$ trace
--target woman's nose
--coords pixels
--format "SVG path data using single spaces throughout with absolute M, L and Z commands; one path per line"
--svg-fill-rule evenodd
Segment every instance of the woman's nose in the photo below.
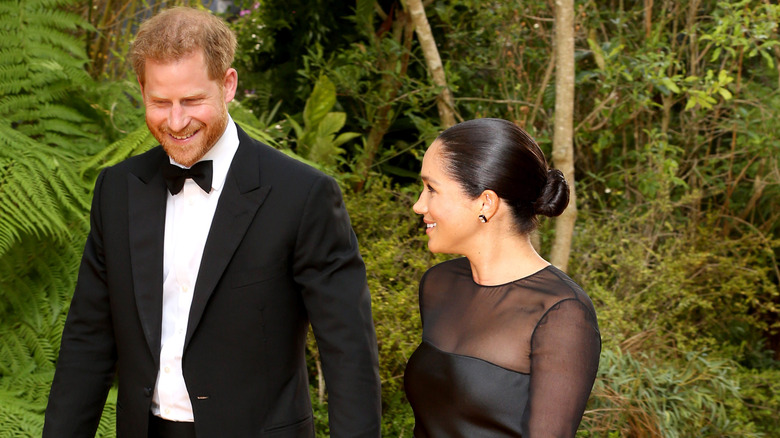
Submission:
M 424 198 L 422 192 L 413 206 L 413 211 L 417 214 L 423 215 L 427 211 L 426 206 L 422 198 Z

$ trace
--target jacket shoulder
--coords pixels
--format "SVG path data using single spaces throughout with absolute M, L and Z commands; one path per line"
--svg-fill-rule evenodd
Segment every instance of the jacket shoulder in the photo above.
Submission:
M 117 164 L 107 167 L 102 171 L 107 175 L 120 175 L 130 173 L 134 174 L 146 182 L 157 172 L 161 163 L 165 162 L 167 155 L 160 145 L 138 155 L 130 157 Z

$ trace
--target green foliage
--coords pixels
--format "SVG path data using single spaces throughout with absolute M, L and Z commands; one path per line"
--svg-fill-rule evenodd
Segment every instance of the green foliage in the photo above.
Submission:
M 340 106 L 348 112 L 347 129 L 366 133 L 360 146 L 353 143 L 346 151 L 346 171 L 352 173 L 352 180 L 363 181 L 371 172 L 399 176 L 405 178 L 415 178 L 419 162 L 414 156 L 414 150 L 424 143 L 429 144 L 440 130 L 438 117 L 431 119 L 429 114 L 436 114 L 435 100 L 440 91 L 424 73 L 424 65 L 420 56 L 414 56 L 409 46 L 406 18 L 397 18 L 392 22 L 389 18 L 384 24 L 395 26 L 398 30 L 391 32 L 378 31 L 379 35 L 371 34 L 367 41 L 355 42 L 347 48 L 333 53 L 326 53 L 321 46 L 313 46 L 304 57 L 304 66 L 298 73 L 314 83 L 322 74 L 332 80 L 339 98 Z M 418 75 L 412 76 L 408 71 L 416 71 Z
M 552 9 L 549 3 L 539 1 L 516 3 L 497 1 L 466 0 L 455 2 L 436 1 L 427 9 L 437 43 L 440 47 L 448 80 L 454 95 L 457 109 L 463 119 L 482 117 L 500 117 L 514 121 L 527 130 L 539 140 L 543 140 L 551 128 L 555 81 L 545 80 L 545 73 L 552 59 Z
M 711 45 L 710 63 L 725 58 L 735 59 L 744 56 L 751 58 L 760 55 L 770 68 L 777 62 L 773 58 L 772 48 L 777 47 L 780 43 L 777 39 L 777 28 L 780 17 L 780 6 L 767 3 L 756 2 L 751 0 L 719 1 L 713 15 L 713 24 L 700 39 Z
M 43 413 L 47 400 L 65 318 L 75 281 L 86 227 L 79 223 L 71 229 L 72 235 L 67 241 L 59 242 L 45 238 L 38 239 L 27 235 L 0 258 L 0 316 L 0 351 L 0 436 L 39 436 L 43 421 Z
M 73 170 L 73 157 L 60 149 L 53 149 L 14 129 L 0 121 L 0 213 L 0 257 L 4 254 L 25 235 L 46 236 L 56 240 L 66 239 L 70 231 L 71 223 L 82 216 L 88 208 L 86 197 L 87 190 Z
M 105 128 L 111 115 L 100 111 L 95 96 L 113 88 L 94 84 L 84 70 L 86 59 L 82 46 L 75 34 L 78 29 L 88 27 L 78 15 L 63 11 L 75 2 L 58 0 L 0 2 L 0 27 L 4 36 L 0 41 L 0 436 L 39 436 L 65 317 L 75 282 L 80 254 L 86 234 L 90 183 L 78 175 L 81 159 L 102 147 L 100 141 L 118 130 Z M 104 422 L 103 435 L 115 435 L 110 421 Z M 105 93 L 104 103 L 116 97 L 118 93 Z
M 581 255 L 574 258 L 571 269 L 596 302 L 597 309 L 610 309 L 600 317 L 604 344 L 611 347 L 633 338 L 636 342 L 645 341 L 652 344 L 643 346 L 661 350 L 672 345 L 689 352 L 715 348 L 741 362 L 748 363 L 755 360 L 763 349 L 762 333 L 776 329 L 780 308 L 774 304 L 779 292 L 773 280 L 774 251 L 778 249 L 780 241 L 759 233 L 747 234 L 739 238 L 722 238 L 713 227 L 715 219 L 704 217 L 698 223 L 680 224 L 675 222 L 674 213 L 682 209 L 690 209 L 696 198 L 675 202 L 660 197 L 650 206 L 638 206 L 633 210 L 596 214 L 585 208 L 577 226 L 575 251 Z M 591 194 L 594 199 L 603 195 Z
M 54 372 L 50 372 L 46 374 L 30 374 L 16 379 L 0 378 L 0 436 L 7 437 L 25 437 L 40 436 L 43 426 L 43 412 L 45 408 L 50 384 Z
M 780 369 L 741 369 L 738 377 L 738 381 L 741 391 L 746 419 L 755 423 L 757 429 L 768 437 L 780 436 L 780 398 L 776 395 L 780 394 Z
M 85 90 L 93 85 L 84 68 L 86 58 L 82 43 L 72 34 L 76 29 L 86 27 L 86 23 L 77 15 L 63 11 L 62 7 L 73 3 L 73 0 L 24 0 L 0 2 L 0 30 L 3 36 L 0 40 L 0 119 L 21 133 L 43 144 L 54 147 L 86 144 L 94 130 L 89 117 L 85 116 L 87 106 L 84 101 L 79 101 Z
M 685 182 L 672 191 L 672 196 L 683 196 L 697 189 L 701 199 L 694 211 L 717 211 L 726 234 L 748 232 L 751 225 L 742 223 L 746 218 L 763 232 L 777 231 L 780 220 L 766 209 L 764 202 L 778 192 L 777 151 L 780 147 L 777 124 L 768 122 L 780 109 L 777 90 L 777 69 L 767 59 L 778 48 L 777 21 L 780 6 L 759 1 L 749 0 L 737 2 L 664 2 L 669 13 L 654 12 L 649 21 L 642 22 L 645 13 L 633 9 L 607 8 L 582 10 L 582 29 L 587 35 L 587 51 L 582 52 L 578 66 L 578 105 L 576 142 L 580 151 L 577 165 L 580 171 L 603 178 L 602 189 L 625 193 L 624 204 L 645 203 L 652 194 L 636 190 L 646 177 L 653 178 L 654 169 L 647 166 L 644 153 L 648 145 L 669 144 L 675 147 L 676 177 Z
M 86 104 L 80 97 L 92 83 L 83 68 L 86 61 L 82 48 L 71 32 L 85 24 L 79 16 L 62 11 L 58 8 L 73 2 L 32 0 L 21 2 L 0 2 L 0 26 L 3 36 L 0 40 L 0 213 L 0 257 L 24 235 L 46 236 L 60 241 L 67 237 L 71 223 L 81 217 L 87 208 L 85 187 L 74 173 L 72 164 L 80 149 L 90 142 L 94 126 L 91 118 L 84 115 Z
M 711 358 L 704 354 L 689 353 L 677 361 L 665 361 L 656 359 L 644 354 L 633 355 L 615 350 L 603 350 L 601 357 L 599 372 L 581 428 L 586 436 L 597 437 L 620 436 L 644 436 L 669 438 L 715 436 L 761 436 L 750 421 L 745 421 L 749 410 L 740 403 L 740 387 L 735 373 L 736 365 L 725 360 Z
M 93 156 L 88 158 L 83 165 L 83 171 L 92 170 L 93 172 L 116 164 L 130 157 L 146 151 L 159 144 L 144 123 L 136 128 L 126 136 L 109 145 Z
M 238 17 L 232 17 L 238 41 L 238 47 L 235 65 L 238 71 L 240 84 L 239 97 L 248 96 L 247 103 L 257 115 L 269 110 L 272 102 L 282 102 L 281 111 L 290 114 L 298 112 L 310 93 L 312 84 L 302 81 L 297 73 L 303 63 L 302 55 L 316 45 L 326 46 L 331 50 L 337 50 L 347 44 L 354 37 L 352 31 L 354 27 L 349 18 L 354 8 L 354 2 L 346 2 L 339 0 L 267 0 L 261 1 L 248 0 L 241 2 L 243 10 Z
M 331 112 L 336 103 L 336 95 L 335 86 L 326 76 L 322 76 L 315 85 L 311 95 L 307 100 L 303 113 L 303 128 L 292 118 L 288 116 L 288 121 L 293 127 L 297 137 L 297 153 L 307 159 L 325 166 L 334 166 L 337 162 L 338 157 L 344 153 L 340 146 L 351 139 L 359 137 L 360 133 L 348 132 L 338 133 L 344 127 L 347 115 L 343 112 Z

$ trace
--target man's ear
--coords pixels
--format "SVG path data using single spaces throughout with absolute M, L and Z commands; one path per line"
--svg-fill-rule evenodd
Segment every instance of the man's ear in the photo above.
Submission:
M 237 87 L 237 71 L 233 68 L 229 68 L 225 73 L 222 84 L 224 93 L 225 103 L 232 101 L 236 93 Z
M 136 76 L 137 82 L 138 82 L 142 98 L 144 97 L 144 85 L 139 76 Z

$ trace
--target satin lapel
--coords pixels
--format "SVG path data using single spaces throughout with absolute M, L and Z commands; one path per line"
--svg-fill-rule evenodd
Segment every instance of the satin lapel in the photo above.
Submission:
M 130 257 L 134 290 L 140 319 L 146 339 L 153 357 L 158 361 L 160 349 L 162 316 L 163 274 L 163 258 L 166 198 L 165 184 L 158 166 L 153 166 L 155 170 L 146 175 L 128 175 Z
M 270 186 L 260 186 L 259 161 L 255 148 L 247 147 L 245 138 L 241 138 L 241 143 L 232 162 L 212 223 L 201 263 L 191 306 L 184 348 L 186 349 L 200 321 L 209 299 L 257 212 L 270 190 Z

